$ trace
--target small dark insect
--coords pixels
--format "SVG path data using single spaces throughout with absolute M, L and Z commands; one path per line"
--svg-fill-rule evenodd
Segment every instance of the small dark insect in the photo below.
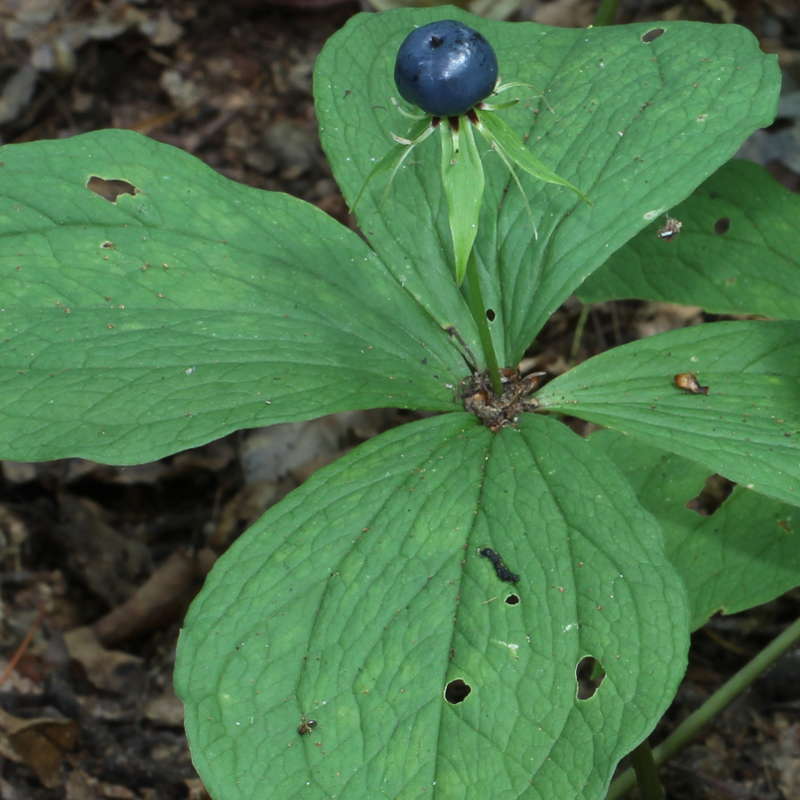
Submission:
M 682 221 L 671 217 L 667 217 L 665 223 L 657 232 L 658 239 L 666 240 L 670 240 L 676 237 L 680 232 L 682 228 Z
M 302 735 L 306 735 L 310 734 L 313 729 L 318 725 L 317 721 L 312 719 L 306 719 L 303 717 L 300 724 L 297 729 L 298 734 Z
M 483 548 L 479 550 L 479 555 L 489 559 L 494 567 L 497 576 L 500 580 L 511 583 L 516 583 L 520 580 L 520 576 L 512 572 L 505 564 L 501 556 L 495 551 L 489 548 Z
M 709 391 L 709 387 L 700 385 L 696 375 L 688 372 L 678 374 L 674 376 L 674 382 L 675 386 L 689 393 L 707 395 Z

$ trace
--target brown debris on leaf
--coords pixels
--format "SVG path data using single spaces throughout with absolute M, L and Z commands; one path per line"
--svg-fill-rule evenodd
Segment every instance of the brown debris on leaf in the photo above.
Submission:
M 709 391 L 709 386 L 701 386 L 695 373 L 688 372 L 676 374 L 673 379 L 676 387 L 690 394 L 699 394 L 708 395 Z

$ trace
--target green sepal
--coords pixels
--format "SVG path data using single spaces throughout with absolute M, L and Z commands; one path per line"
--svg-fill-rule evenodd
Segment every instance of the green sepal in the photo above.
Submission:
M 433 130 L 430 123 L 430 117 L 426 116 L 413 126 L 408 135 L 408 143 L 397 142 L 374 166 L 367 175 L 350 208 L 350 213 L 354 214 L 357 206 L 369 183 L 380 174 L 388 171 L 390 173 L 380 201 L 384 202 L 397 172 L 404 161 L 416 145 L 424 141 Z
M 449 225 L 453 242 L 455 279 L 457 287 L 462 284 L 471 252 L 476 238 L 485 181 L 483 168 L 474 137 L 471 124 L 466 117 L 461 117 L 458 132 L 444 121 L 440 124 L 441 134 L 441 175 L 448 206 Z
M 485 101 L 481 102 L 479 107 L 474 110 L 479 111 L 479 110 L 488 111 L 494 111 L 510 107 L 519 103 L 519 98 L 501 103 L 495 103 L 492 98 L 496 97 L 512 88 L 523 88 L 530 89 L 537 92 L 535 96 L 542 99 L 549 109 L 549 105 L 542 95 L 536 91 L 536 87 L 529 83 L 518 81 L 512 81 L 504 83 L 498 83 L 493 92 Z
M 545 182 L 563 186 L 569 188 L 578 194 L 587 203 L 592 204 L 584 192 L 568 181 L 558 175 L 543 164 L 532 154 L 514 131 L 496 113 L 475 108 L 479 121 L 478 130 L 497 151 L 505 155 L 506 159 L 512 162 L 532 176 Z

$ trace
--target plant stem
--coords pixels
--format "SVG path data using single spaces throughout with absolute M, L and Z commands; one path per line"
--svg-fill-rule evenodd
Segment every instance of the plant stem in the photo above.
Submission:
M 469 257 L 465 278 L 466 295 L 469 307 L 477 326 L 489 377 L 493 391 L 497 396 L 503 392 L 498 363 L 486 317 L 486 309 L 481 292 L 474 250 Z
M 617 12 L 618 0 L 602 0 L 595 15 L 594 26 L 596 27 L 610 25 L 614 24 Z
M 581 308 L 574 332 L 572 343 L 570 350 L 570 363 L 574 364 L 577 358 L 580 348 L 583 333 L 590 309 L 590 304 L 583 304 Z
M 772 641 L 703 703 L 701 707 L 684 720 L 667 739 L 654 749 L 653 756 L 656 765 L 661 765 L 681 750 L 698 734 L 699 730 L 747 688 L 780 656 L 800 639 L 800 617 L 796 621 Z M 607 798 L 611 800 L 622 797 L 635 785 L 635 774 L 629 768 L 612 783 Z
M 664 800 L 664 791 L 658 777 L 658 773 L 649 741 L 645 740 L 631 752 L 631 759 L 639 788 L 641 800 Z

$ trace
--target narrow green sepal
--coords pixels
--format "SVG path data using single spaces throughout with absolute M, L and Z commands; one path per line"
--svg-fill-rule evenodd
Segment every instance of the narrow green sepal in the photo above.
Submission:
M 350 213 L 354 214 L 357 206 L 371 180 L 386 171 L 390 173 L 381 198 L 381 203 L 385 200 L 395 176 L 403 162 L 408 156 L 415 146 L 423 141 L 429 136 L 433 129 L 430 124 L 430 117 L 426 117 L 413 126 L 407 137 L 407 143 L 398 142 L 375 164 L 366 177 L 350 208 Z
M 542 181 L 566 187 L 577 193 L 586 203 L 591 205 L 591 201 L 580 189 L 548 168 L 532 154 L 514 131 L 496 114 L 475 108 L 479 121 L 478 129 L 481 133 L 494 148 L 505 155 L 506 159 L 512 162 L 529 174 Z
M 501 103 L 492 103 L 490 104 L 485 102 L 481 104 L 481 109 L 485 111 L 492 111 L 503 110 L 511 107 L 519 103 L 519 99 L 515 99 Z
M 476 238 L 485 181 L 483 167 L 475 141 L 471 123 L 463 116 L 457 133 L 448 124 L 442 121 L 441 172 L 443 186 L 448 206 L 448 214 L 454 252 L 454 268 L 456 285 L 460 286 L 464 279 L 470 254 Z
M 544 99 L 540 92 L 538 93 L 537 88 L 532 84 L 520 81 L 510 81 L 501 83 L 499 81 L 492 94 L 497 95 L 506 91 L 512 88 L 525 88 L 530 89 L 537 93 L 536 97 L 541 97 Z

